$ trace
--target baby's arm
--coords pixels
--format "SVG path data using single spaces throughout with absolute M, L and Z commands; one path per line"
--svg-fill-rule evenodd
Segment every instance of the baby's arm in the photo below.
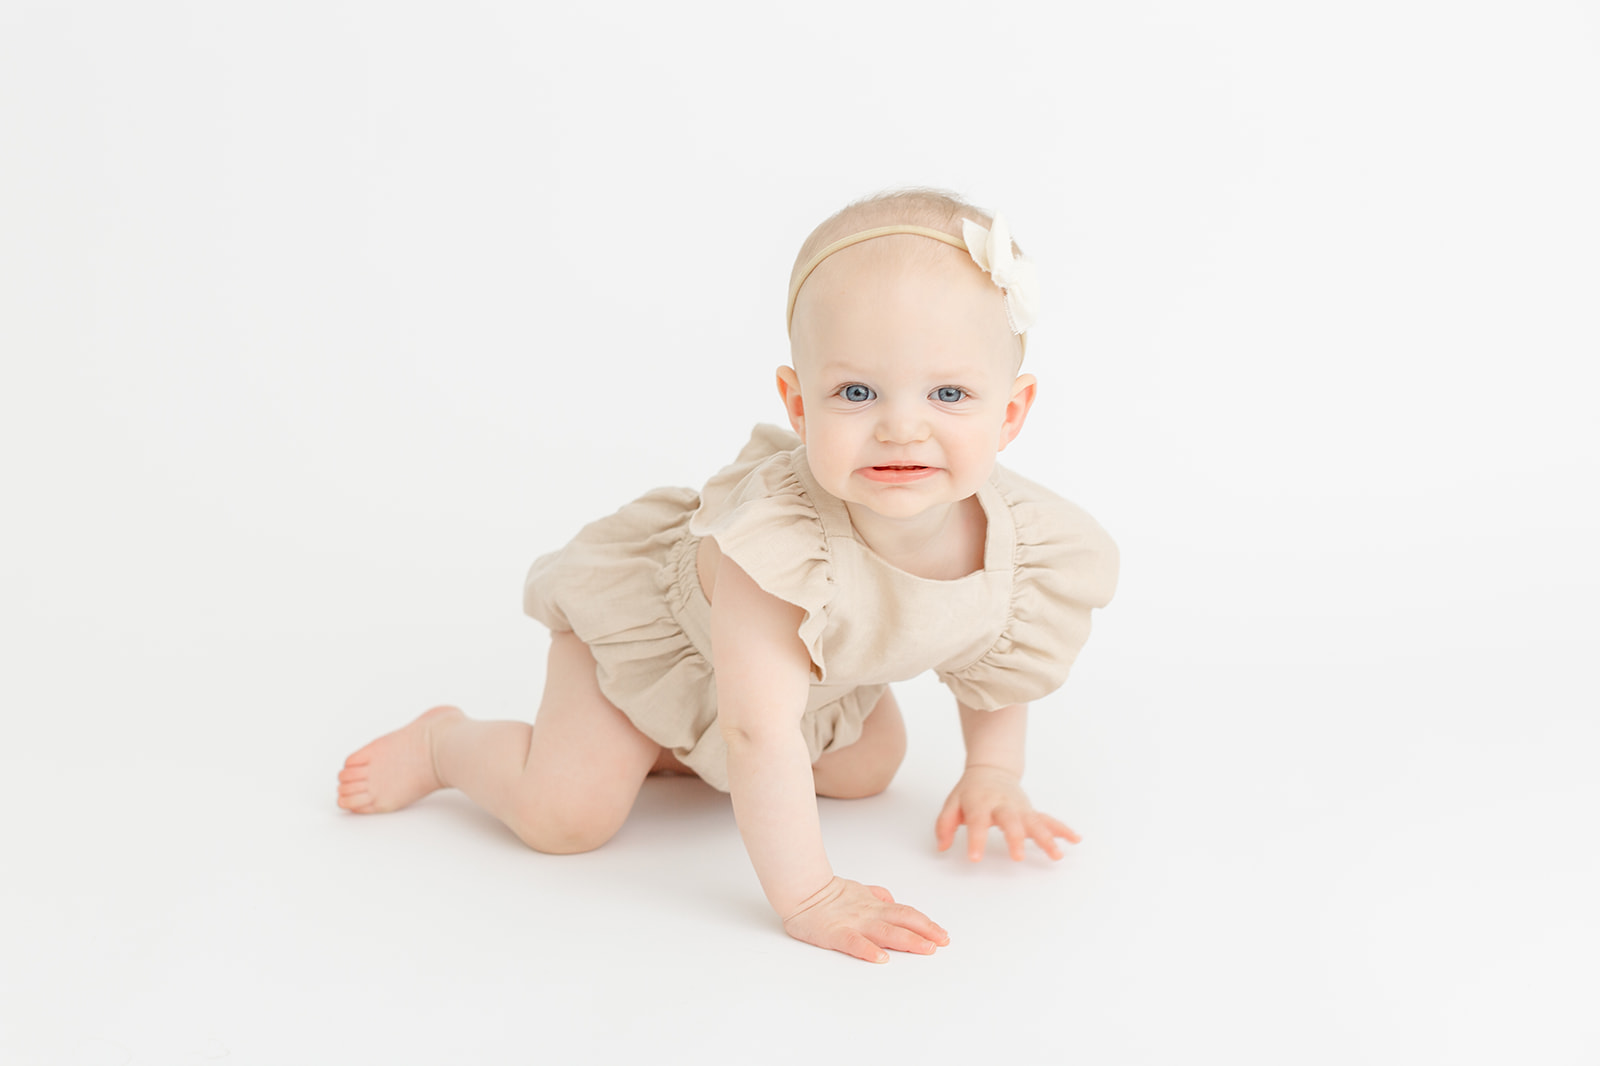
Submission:
M 958 824 L 966 824 L 970 860 L 981 859 L 990 826 L 999 826 L 1006 838 L 1010 855 L 1015 861 L 1023 858 L 1026 839 L 1033 839 L 1053 860 L 1063 857 L 1056 836 L 1077 844 L 1081 837 L 1061 821 L 1033 809 L 1021 787 L 1028 704 L 1017 704 L 990 711 L 977 710 L 961 704 L 959 709 L 967 754 L 965 772 L 949 796 L 935 826 L 939 850 L 946 850 L 952 845 Z
M 801 610 L 763 591 L 742 569 L 725 557 L 718 561 L 711 622 L 720 726 L 727 744 L 730 793 L 741 834 L 766 896 L 792 937 L 871 961 L 886 961 L 885 948 L 929 954 L 948 939 L 943 930 L 912 908 L 895 904 L 887 891 L 835 877 L 823 848 L 809 751 L 799 727 L 810 685 L 810 656 L 797 635 Z

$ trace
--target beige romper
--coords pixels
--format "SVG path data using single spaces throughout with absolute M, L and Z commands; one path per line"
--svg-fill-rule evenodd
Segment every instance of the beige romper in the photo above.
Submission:
M 524 610 L 553 630 L 575 632 L 597 659 L 599 688 L 636 726 L 718 789 L 727 790 L 726 748 L 718 728 L 709 611 L 696 571 L 697 542 L 707 535 L 766 591 L 804 610 L 800 636 L 812 659 L 813 681 L 802 726 L 812 759 L 854 742 L 887 684 L 933 669 L 963 705 L 985 710 L 1035 700 L 1060 687 L 1090 631 L 1090 609 L 1106 605 L 1116 585 L 1117 547 L 1095 521 L 1075 505 L 998 466 L 977 494 L 988 520 L 983 570 L 949 581 L 922 579 L 893 567 L 856 538 L 845 505 L 814 482 L 798 437 L 777 427 L 761 425 L 735 461 L 696 492 L 682 488 L 659 488 L 585 528 L 567 546 L 534 562 L 525 584 Z

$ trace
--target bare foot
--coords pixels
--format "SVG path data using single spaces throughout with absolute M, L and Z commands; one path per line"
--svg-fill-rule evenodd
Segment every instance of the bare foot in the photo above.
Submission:
M 385 813 L 403 808 L 442 786 L 435 769 L 432 755 L 431 732 L 440 723 L 465 717 L 461 710 L 452 706 L 438 706 L 425 712 L 410 724 L 373 741 L 350 756 L 339 775 L 339 806 L 356 813 Z

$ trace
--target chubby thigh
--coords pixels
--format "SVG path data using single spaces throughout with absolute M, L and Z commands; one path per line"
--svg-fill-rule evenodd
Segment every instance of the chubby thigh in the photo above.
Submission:
M 522 841 L 540 851 L 561 853 L 590 850 L 610 839 L 626 820 L 642 782 L 656 761 L 661 747 L 647 737 L 600 691 L 594 658 L 588 647 L 571 632 L 554 632 L 552 636 L 543 698 L 533 727 L 526 765 L 519 783 L 514 819 L 506 819 Z

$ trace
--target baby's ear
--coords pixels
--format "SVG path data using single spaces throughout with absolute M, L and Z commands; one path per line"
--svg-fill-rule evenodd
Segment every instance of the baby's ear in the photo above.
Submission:
M 1014 383 L 1010 400 L 1006 408 L 1000 440 L 1000 451 L 1004 449 L 1020 432 L 1037 394 L 1037 380 L 1031 373 L 1018 376 Z
M 780 366 L 777 370 L 776 375 L 778 390 L 791 426 L 796 434 L 805 442 L 804 407 L 800 384 L 796 372 L 790 366 Z

